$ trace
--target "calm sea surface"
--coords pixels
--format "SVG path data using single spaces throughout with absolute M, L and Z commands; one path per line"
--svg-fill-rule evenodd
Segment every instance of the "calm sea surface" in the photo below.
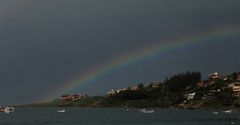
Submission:
M 99 108 L 66 108 L 66 113 L 57 113 L 55 108 L 21 108 L 10 114 L 0 113 L 0 125 L 230 125 L 234 124 L 236 125 L 240 125 L 240 112 L 237 111 L 230 114 L 219 112 L 219 114 L 215 114 L 209 111 L 199 110 L 177 110 L 159 109 L 155 109 L 155 113 L 149 114 L 140 113 L 137 109 L 131 109 L 127 111 L 123 109 Z

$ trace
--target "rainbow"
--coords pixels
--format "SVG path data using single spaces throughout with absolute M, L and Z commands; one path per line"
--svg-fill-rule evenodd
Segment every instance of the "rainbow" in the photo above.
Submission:
M 221 38 L 228 37 L 234 35 L 239 35 L 240 31 L 240 27 L 236 26 L 233 27 L 217 28 L 210 30 L 194 35 L 183 37 L 177 37 L 176 39 L 167 41 L 161 41 L 160 43 L 147 46 L 140 48 L 121 54 L 115 58 L 112 59 L 107 62 L 104 63 L 90 69 L 84 73 L 80 74 L 79 76 L 74 79 L 64 83 L 47 93 L 47 95 L 43 98 L 36 101 L 39 102 L 48 101 L 55 98 L 61 94 L 69 92 L 72 90 L 77 88 L 84 84 L 87 84 L 92 83 L 96 80 L 111 73 L 112 72 L 125 66 L 130 65 L 144 59 L 170 51 L 187 46 L 195 45 L 201 43 L 208 42 L 206 41 L 215 38 Z

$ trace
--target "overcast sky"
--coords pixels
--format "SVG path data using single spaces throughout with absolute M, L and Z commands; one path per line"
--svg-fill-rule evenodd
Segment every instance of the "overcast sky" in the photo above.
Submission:
M 96 65 L 106 62 L 120 54 L 132 50 L 164 41 L 173 39 L 177 36 L 188 36 L 200 32 L 204 32 L 216 27 L 240 26 L 240 0 L 124 0 L 53 0 L 49 1 L 37 0 L 0 0 L 0 104 L 17 104 L 30 103 L 34 100 L 41 98 L 53 88 L 57 87 L 62 84 L 67 80 L 72 79 L 79 74 L 83 74 Z M 240 71 L 240 60 L 239 56 L 240 50 L 240 34 L 222 38 L 207 39 L 205 43 L 189 47 L 179 48 L 157 56 L 151 57 L 121 68 L 91 83 L 80 86 L 73 91 L 91 95 L 102 95 L 111 89 L 125 87 L 142 82 L 161 81 L 167 76 L 177 73 L 189 71 L 201 71 L 204 77 L 211 72 L 217 71 L 223 74 L 231 73 L 235 71 Z M 223 41 L 221 42 L 210 42 L 212 41 Z

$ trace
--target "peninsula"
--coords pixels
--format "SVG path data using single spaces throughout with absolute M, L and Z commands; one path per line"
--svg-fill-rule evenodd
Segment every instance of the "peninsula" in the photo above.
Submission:
M 164 81 L 160 82 L 155 82 L 143 84 L 143 83 L 136 84 L 136 86 L 114 90 L 109 91 L 105 96 L 94 96 L 90 97 L 86 95 L 79 94 L 69 95 L 63 95 L 57 99 L 51 102 L 38 104 L 33 104 L 25 105 L 22 107 L 122 107 L 145 108 L 155 107 L 168 108 L 183 108 L 187 109 L 208 108 L 217 108 L 232 107 L 232 108 L 240 106 L 240 72 L 235 72 L 231 74 L 223 76 L 216 72 L 210 74 L 206 80 L 202 80 L 201 72 L 186 72 L 167 77 Z

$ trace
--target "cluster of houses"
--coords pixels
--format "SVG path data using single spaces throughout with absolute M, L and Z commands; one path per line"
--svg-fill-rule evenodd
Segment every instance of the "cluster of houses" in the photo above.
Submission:
M 226 91 L 226 90 L 231 92 L 233 97 L 240 97 L 240 73 L 235 73 L 234 75 L 222 76 L 218 74 L 220 73 L 215 72 L 208 75 L 208 80 L 200 81 L 197 83 L 196 84 L 196 91 L 191 91 L 193 90 L 187 91 L 184 94 L 186 101 L 193 100 L 195 96 L 198 92 L 198 90 L 203 90 L 203 89 L 207 90 L 207 94 L 206 92 L 202 97 L 202 99 L 213 99 L 215 95 L 222 92 L 222 91 Z M 125 91 L 129 90 L 136 91 L 140 89 L 142 88 L 140 87 L 148 88 L 158 88 L 162 86 L 162 85 L 160 82 L 156 83 L 149 83 L 142 86 L 141 87 L 139 85 L 133 86 L 127 89 L 127 88 L 118 89 L 116 90 L 112 90 L 108 92 L 108 95 L 112 95 Z M 73 95 L 63 95 L 58 99 L 61 101 L 76 101 L 84 99 L 87 99 L 88 97 L 87 95 L 75 94 Z M 210 88 L 212 88 L 211 86 L 215 84 L 218 84 L 218 87 L 213 89 Z
M 84 99 L 87 99 L 88 97 L 88 95 L 81 95 L 79 92 L 78 94 L 68 95 L 63 95 L 58 99 L 61 101 L 76 101 Z
M 208 80 L 198 82 L 196 85 L 197 88 L 203 88 L 203 89 L 215 84 L 219 79 L 221 82 L 221 84 L 219 88 L 215 89 L 211 89 L 201 98 L 204 99 L 213 99 L 213 95 L 216 94 L 220 93 L 222 91 L 227 90 L 231 92 L 233 97 L 240 97 L 240 73 L 236 74 L 235 78 L 232 76 L 228 76 L 222 77 L 224 76 L 219 75 L 219 73 L 215 72 L 208 75 Z M 193 100 L 197 92 L 192 92 L 190 93 L 185 94 L 185 96 L 187 100 Z
M 119 93 L 123 91 L 124 91 L 128 90 L 125 88 L 121 88 L 123 89 L 113 90 L 113 89 L 107 93 L 109 94 L 107 95 L 113 95 Z
M 133 91 L 135 91 L 140 89 L 138 85 L 134 85 L 136 86 L 133 86 L 127 89 L 128 88 L 123 88 L 115 90 L 113 90 L 113 89 L 108 92 L 108 95 L 112 95 L 125 91 L 129 89 Z M 151 88 L 157 88 L 161 86 L 161 83 L 155 83 L 151 82 L 151 83 L 146 84 L 142 87 L 146 88 L 150 87 Z
M 226 76 L 222 76 L 217 72 L 215 72 L 208 75 L 208 80 L 200 81 L 197 83 L 196 84 L 196 88 L 201 89 L 206 89 L 209 91 L 203 95 L 202 98 L 203 99 L 213 99 L 215 94 L 221 93 L 223 91 L 228 90 L 226 91 L 231 91 L 233 97 L 240 97 L 240 73 L 236 73 L 234 77 L 233 76 L 233 75 Z M 128 90 L 128 89 L 133 90 L 138 90 L 139 88 L 139 86 L 133 86 L 127 89 L 125 88 L 114 90 L 112 90 L 108 92 L 108 95 L 112 95 Z M 198 92 L 196 91 L 189 91 L 184 94 L 186 100 L 193 100 L 195 96 Z M 159 83 L 149 83 L 144 85 L 145 88 L 151 87 L 152 88 L 157 88 L 161 86 L 163 84 Z M 208 89 L 213 85 L 220 81 L 221 82 L 220 86 L 218 88 L 212 89 Z

